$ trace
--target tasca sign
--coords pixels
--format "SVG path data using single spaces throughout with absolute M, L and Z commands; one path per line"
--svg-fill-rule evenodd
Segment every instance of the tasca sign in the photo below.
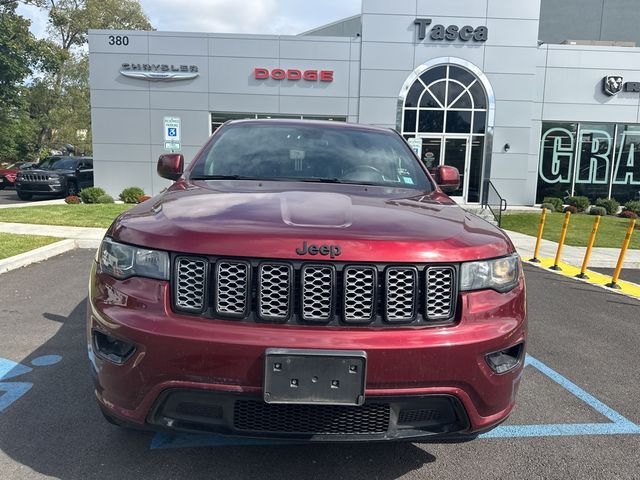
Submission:
M 480 26 L 476 27 L 468 25 L 461 26 L 453 25 L 445 26 L 441 24 L 436 24 L 431 26 L 433 22 L 431 18 L 416 18 L 414 22 L 417 32 L 417 36 L 419 40 L 423 40 L 427 37 L 432 40 L 439 41 L 443 40 L 450 41 L 454 41 L 458 39 L 464 41 L 486 42 L 488 39 L 488 27 L 484 26 Z

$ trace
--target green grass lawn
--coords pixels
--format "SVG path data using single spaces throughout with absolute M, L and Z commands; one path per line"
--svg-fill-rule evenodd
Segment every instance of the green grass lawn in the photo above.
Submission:
M 0 233 L 0 260 L 44 246 L 62 240 L 61 238 L 15 234 L 5 233 Z
M 28 207 L 0 209 L 0 222 L 6 222 L 36 224 L 66 226 L 93 227 L 108 227 L 119 214 L 134 206 L 127 204 L 92 204 L 66 205 L 48 205 Z
M 608 216 L 601 219 L 595 244 L 596 247 L 611 247 L 618 248 L 622 246 L 630 220 L 617 217 Z M 571 216 L 566 238 L 565 244 L 575 246 L 586 246 L 592 229 L 595 216 L 583 214 L 577 214 Z M 536 213 L 504 214 L 502 220 L 502 228 L 530 235 L 537 236 L 540 214 Z M 558 242 L 564 218 L 564 213 L 552 213 L 547 215 L 543 236 L 544 239 Z M 637 225 L 629 247 L 634 249 L 640 249 L 640 230 Z

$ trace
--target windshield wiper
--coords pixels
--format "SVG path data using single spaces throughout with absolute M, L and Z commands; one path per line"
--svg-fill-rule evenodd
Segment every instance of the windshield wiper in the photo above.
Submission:
M 263 178 L 255 177 L 239 175 L 199 175 L 197 176 L 190 177 L 190 180 L 266 180 Z
M 337 178 L 329 178 L 317 177 L 301 178 L 297 178 L 293 177 L 289 180 L 296 181 L 306 182 L 323 183 L 343 183 Z

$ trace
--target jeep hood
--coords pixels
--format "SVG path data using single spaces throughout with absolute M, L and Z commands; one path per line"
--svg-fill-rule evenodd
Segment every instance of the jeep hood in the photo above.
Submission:
M 201 181 L 193 183 L 179 182 L 164 194 L 145 202 L 119 217 L 107 233 L 118 241 L 167 251 L 224 256 L 318 260 L 327 260 L 321 254 L 300 256 L 295 252 L 305 243 L 318 245 L 339 245 L 341 253 L 338 261 L 392 262 L 453 262 L 501 256 L 513 252 L 513 246 L 505 234 L 485 221 L 461 209 L 442 193 L 420 194 L 414 190 L 366 186 L 244 181 Z

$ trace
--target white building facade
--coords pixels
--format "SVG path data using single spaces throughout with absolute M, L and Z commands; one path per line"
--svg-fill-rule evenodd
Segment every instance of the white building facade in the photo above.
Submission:
M 443 164 L 457 166 L 464 182 L 454 196 L 461 203 L 480 203 L 493 186 L 512 206 L 539 203 L 544 196 L 584 195 L 594 199 L 612 196 L 621 201 L 640 198 L 640 159 L 635 159 L 636 145 L 640 144 L 640 51 L 632 40 L 594 38 L 591 32 L 574 42 L 542 43 L 541 32 L 548 36 L 550 15 L 544 0 L 517 2 L 510 0 L 450 0 L 444 3 L 424 0 L 362 0 L 362 14 L 297 36 L 279 36 L 127 31 L 91 31 L 89 36 L 93 147 L 96 185 L 116 195 L 125 187 L 135 185 L 154 195 L 168 184 L 155 174 L 157 156 L 169 150 L 182 152 L 188 163 L 219 124 L 234 118 L 318 118 L 380 125 L 399 130 L 428 166 Z M 608 32 L 603 4 L 599 35 Z

